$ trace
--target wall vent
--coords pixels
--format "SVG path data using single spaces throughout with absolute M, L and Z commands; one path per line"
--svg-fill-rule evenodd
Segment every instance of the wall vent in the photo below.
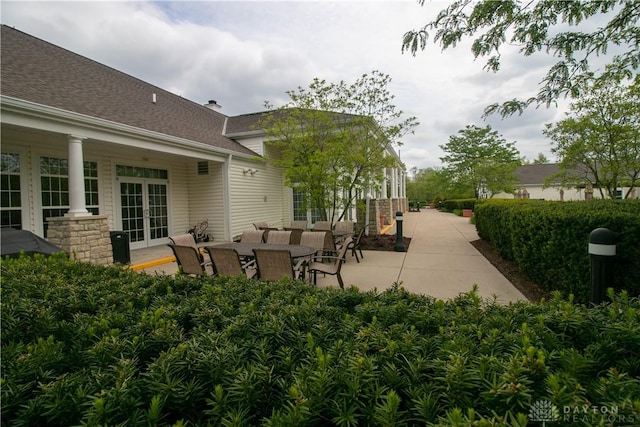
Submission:
M 197 164 L 197 175 L 209 175 L 209 162 L 207 161 L 199 161 Z

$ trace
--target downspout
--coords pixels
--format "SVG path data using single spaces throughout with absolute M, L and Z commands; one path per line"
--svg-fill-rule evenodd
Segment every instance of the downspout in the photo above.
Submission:
M 232 154 L 229 154 L 225 162 L 225 169 L 223 175 L 223 182 L 224 216 L 224 233 L 226 241 L 232 241 L 232 226 L 233 226 L 231 214 L 231 187 L 230 182 L 231 170 Z

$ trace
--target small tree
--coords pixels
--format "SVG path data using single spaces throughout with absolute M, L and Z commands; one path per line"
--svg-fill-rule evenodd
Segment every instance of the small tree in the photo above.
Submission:
M 272 144 L 280 149 L 281 157 L 272 159 L 274 164 L 284 169 L 286 185 L 298 188 L 305 196 L 302 208 L 307 209 L 320 209 L 325 219 L 333 221 L 342 219 L 346 211 L 354 204 L 358 190 L 382 181 L 384 168 L 400 166 L 399 159 L 393 154 L 392 147 L 401 144 L 400 138 L 419 124 L 415 117 L 401 119 L 403 113 L 390 103 L 394 97 L 387 88 L 392 78 L 375 70 L 371 75 L 365 74 L 350 85 L 342 81 L 338 83 L 329 83 L 324 80 L 314 79 L 308 89 L 300 88 L 287 92 L 291 99 L 289 103 L 266 114 L 261 124 Z
M 434 197 L 439 194 L 449 194 L 448 190 L 450 187 L 449 183 L 440 169 L 432 168 L 427 168 L 414 171 L 414 176 L 407 184 L 407 197 L 411 200 L 421 201 L 430 204 Z
M 402 50 L 411 52 L 415 55 L 419 49 L 425 49 L 430 33 L 434 33 L 433 40 L 445 49 L 456 46 L 462 39 L 475 37 L 472 47 L 474 58 L 488 56 L 485 68 L 495 72 L 499 70 L 501 63 L 501 49 L 505 44 L 520 47 L 519 53 L 526 57 L 541 52 L 559 58 L 547 73 L 537 94 L 524 100 L 515 99 L 487 107 L 485 113 L 499 112 L 504 116 L 523 111 L 529 105 L 550 105 L 563 95 L 578 96 L 585 91 L 585 83 L 594 77 L 607 80 L 614 76 L 628 76 L 640 66 L 640 50 L 638 20 L 640 16 L 640 3 L 636 0 L 535 1 L 503 0 L 461 0 L 452 3 L 438 13 L 436 18 L 418 30 L 407 31 L 403 37 Z M 590 70 L 590 61 L 596 56 L 606 54 L 612 46 L 620 53 L 611 58 L 609 67 L 599 75 Z M 604 25 L 590 25 L 593 18 L 603 18 Z M 417 0 L 422 6 L 425 0 Z
M 600 81 L 593 85 L 591 93 L 571 105 L 567 118 L 555 124 L 547 124 L 544 132 L 554 143 L 552 150 L 560 159 L 560 172 L 548 180 L 559 180 L 564 186 L 582 186 L 593 184 L 598 190 L 603 198 L 616 196 L 617 189 L 621 187 L 629 187 L 623 197 L 627 198 L 633 189 L 640 185 L 640 77 L 636 76 L 634 82 L 628 87 L 618 84 L 616 80 Z
M 468 125 L 456 135 L 450 136 L 449 141 L 446 145 L 440 146 L 448 154 L 440 158 L 445 164 L 444 169 L 454 184 L 457 191 L 462 192 L 466 189 L 472 190 L 476 198 L 488 193 L 492 196 L 499 192 L 514 192 L 515 170 L 520 165 L 519 152 L 515 147 L 515 143 L 507 143 L 497 131 L 491 129 L 489 125 L 483 128 L 472 125 Z
M 540 152 L 536 158 L 532 160 L 530 160 L 525 157 L 523 157 L 522 162 L 522 164 L 526 165 L 537 164 L 546 164 L 550 163 L 549 159 L 542 153 Z

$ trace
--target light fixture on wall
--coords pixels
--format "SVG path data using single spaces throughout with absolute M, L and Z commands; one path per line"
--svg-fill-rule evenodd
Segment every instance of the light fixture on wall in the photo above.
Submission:
M 256 169 L 247 168 L 249 169 L 244 169 L 243 172 L 244 175 L 249 174 L 254 175 L 259 171 Z

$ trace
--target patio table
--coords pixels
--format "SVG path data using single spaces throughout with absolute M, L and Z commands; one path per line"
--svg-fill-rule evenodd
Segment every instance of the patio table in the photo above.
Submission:
M 316 252 L 316 249 L 308 246 L 300 245 L 287 245 L 277 244 L 258 243 L 228 242 L 209 246 L 231 248 L 236 250 L 241 257 L 253 257 L 253 249 L 263 249 L 288 250 L 291 254 L 292 258 L 308 257 L 312 255 Z

